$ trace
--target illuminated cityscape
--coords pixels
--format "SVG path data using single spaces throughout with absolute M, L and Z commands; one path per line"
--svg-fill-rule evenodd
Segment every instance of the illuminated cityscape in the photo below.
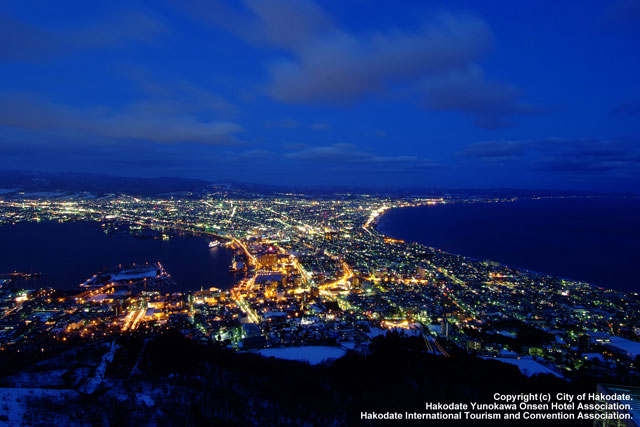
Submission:
M 0 426 L 351 426 L 417 422 L 438 426 L 543 425 L 547 426 L 640 427 L 640 54 L 640 0 L 562 2 L 442 0 L 404 2 L 317 0 L 113 0 L 108 2 L 1 0 L 0 5 Z
M 97 198 L 85 194 L 63 199 L 16 194 L 0 201 L 0 214 L 4 225 L 30 221 L 92 221 L 106 233 L 125 232 L 160 239 L 178 238 L 183 232 L 206 236 L 215 244 L 233 249 L 235 255 L 229 268 L 241 273 L 232 289 L 218 289 L 215 283 L 201 283 L 201 290 L 176 293 L 171 273 L 158 263 L 97 272 L 75 291 L 48 289 L 26 291 L 11 288 L 12 275 L 3 276 L 1 350 L 37 348 L 44 337 L 59 340 L 99 338 L 135 332 L 151 333 L 173 328 L 196 340 L 220 342 L 239 351 L 285 347 L 328 346 L 365 352 L 372 338 L 390 331 L 421 337 L 428 352 L 448 357 L 454 347 L 479 356 L 531 363 L 535 369 L 568 378 L 590 371 L 615 376 L 623 372 L 637 376 L 638 343 L 634 340 L 640 331 L 640 296 L 509 268 L 492 261 L 476 261 L 415 243 L 407 243 L 384 235 L 376 230 L 376 219 L 386 210 L 395 207 L 452 203 L 492 203 L 501 199 L 399 198 L 351 194 L 316 199 L 297 193 L 262 195 L 220 188 L 202 197 L 138 197 L 115 195 Z

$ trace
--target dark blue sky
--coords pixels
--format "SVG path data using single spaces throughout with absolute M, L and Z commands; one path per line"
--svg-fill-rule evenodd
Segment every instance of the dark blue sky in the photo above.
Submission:
M 301 0 L 222 2 L 199 0 L 132 2 L 43 1 L 35 2 L 4 0 L 0 8 L 0 154 L 3 168 L 104 173 L 138 176 L 180 176 L 292 185 L 345 184 L 374 186 L 505 187 L 640 191 L 640 0 L 561 2 L 555 1 L 399 2 L 365 0 L 316 2 Z

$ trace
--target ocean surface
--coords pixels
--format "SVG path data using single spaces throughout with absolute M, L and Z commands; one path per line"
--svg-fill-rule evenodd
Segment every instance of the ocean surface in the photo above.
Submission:
M 393 237 L 423 244 L 450 252 L 482 260 L 493 260 L 511 266 L 569 279 L 577 280 L 612 289 L 640 292 L 640 198 L 564 198 L 558 199 L 524 200 L 500 203 L 464 203 L 391 209 L 378 220 L 378 230 Z
M 21 288 L 51 287 L 61 289 L 75 289 L 78 285 L 97 272 L 123 265 L 161 262 L 177 284 L 175 291 L 197 290 L 213 286 L 223 289 L 231 288 L 238 277 L 228 271 L 234 251 L 223 247 L 208 249 L 209 238 L 190 236 L 173 237 L 167 241 L 148 238 L 135 238 L 127 232 L 105 234 L 97 222 L 42 222 L 0 226 L 0 274 L 14 272 L 42 272 L 42 277 L 17 280 L 15 286 Z

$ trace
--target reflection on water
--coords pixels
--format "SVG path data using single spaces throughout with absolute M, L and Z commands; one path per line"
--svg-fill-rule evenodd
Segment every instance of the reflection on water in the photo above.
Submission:
M 176 291 L 194 290 L 213 286 L 223 289 L 232 287 L 238 277 L 228 271 L 234 251 L 222 246 L 209 248 L 210 239 L 196 236 L 172 237 L 168 239 L 137 238 L 126 232 L 105 233 L 98 223 L 86 222 L 70 222 L 64 223 L 44 222 L 40 223 L 25 223 L 0 227 L 0 273 L 18 272 L 41 272 L 41 277 L 20 279 L 15 282 L 17 287 L 35 288 L 48 286 L 63 289 L 73 289 L 98 271 L 122 265 L 160 261 L 177 284 Z
M 631 291 L 640 290 L 637 279 L 637 267 L 640 263 L 640 199 L 606 198 L 524 200 L 512 203 L 487 203 L 453 204 L 394 209 L 384 214 L 379 221 L 378 229 L 394 237 L 409 241 L 414 241 L 450 252 L 483 260 L 490 259 L 515 267 L 523 268 L 561 277 L 584 281 L 609 288 Z

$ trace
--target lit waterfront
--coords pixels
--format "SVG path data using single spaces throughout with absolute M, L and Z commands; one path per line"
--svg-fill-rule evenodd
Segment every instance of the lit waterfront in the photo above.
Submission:
M 637 294 L 601 289 L 582 283 L 521 271 L 491 262 L 479 262 L 414 243 L 408 243 L 382 235 L 374 228 L 382 213 L 395 207 L 464 202 L 499 202 L 505 199 L 401 198 L 352 195 L 316 200 L 296 194 L 262 195 L 221 190 L 199 198 L 136 198 L 122 195 L 100 199 L 78 197 L 73 200 L 7 198 L 0 203 L 0 214 L 5 224 L 33 221 L 93 221 L 109 232 L 124 227 L 144 237 L 173 240 L 172 232 L 202 233 L 234 253 L 225 266 L 240 273 L 238 284 L 228 291 L 210 282 L 201 283 L 202 291 L 168 292 L 159 286 L 171 275 L 171 257 L 164 261 L 147 273 L 115 271 L 81 294 L 48 290 L 26 293 L 6 283 L 3 289 L 3 341 L 6 348 L 28 346 L 45 339 L 94 338 L 141 331 L 180 330 L 199 340 L 220 342 L 237 349 L 256 349 L 286 346 L 337 346 L 363 352 L 374 337 L 392 330 L 421 337 L 427 352 L 449 357 L 459 350 L 485 357 L 521 359 L 543 371 L 567 378 L 594 369 L 614 375 L 619 369 L 634 369 L 640 323 L 640 300 Z M 20 325 L 29 325 L 27 333 L 16 334 Z M 200 242 L 204 247 L 207 239 L 193 238 Z
M 482 260 L 490 259 L 508 265 L 581 281 L 604 287 L 626 291 L 638 291 L 637 268 L 640 258 L 636 243 L 640 240 L 640 198 L 622 198 L 600 197 L 583 198 L 573 197 L 498 203 L 461 203 L 400 209 L 384 213 L 378 224 L 378 229 L 396 237 Z
M 199 290 L 201 286 L 214 286 L 225 289 L 231 287 L 237 278 L 228 271 L 233 252 L 224 247 L 208 248 L 209 238 L 186 235 L 180 236 L 176 235 L 163 241 L 161 235 L 137 237 L 126 227 L 116 230 L 107 230 L 98 222 L 42 222 L 0 226 L 0 245 L 3 249 L 0 259 L 0 274 L 15 271 L 31 273 L 42 273 L 42 276 L 18 281 L 14 286 L 28 288 L 51 287 L 61 289 L 74 289 L 91 275 L 106 268 L 135 263 L 141 264 L 159 261 L 169 269 L 176 283 L 174 291 Z

